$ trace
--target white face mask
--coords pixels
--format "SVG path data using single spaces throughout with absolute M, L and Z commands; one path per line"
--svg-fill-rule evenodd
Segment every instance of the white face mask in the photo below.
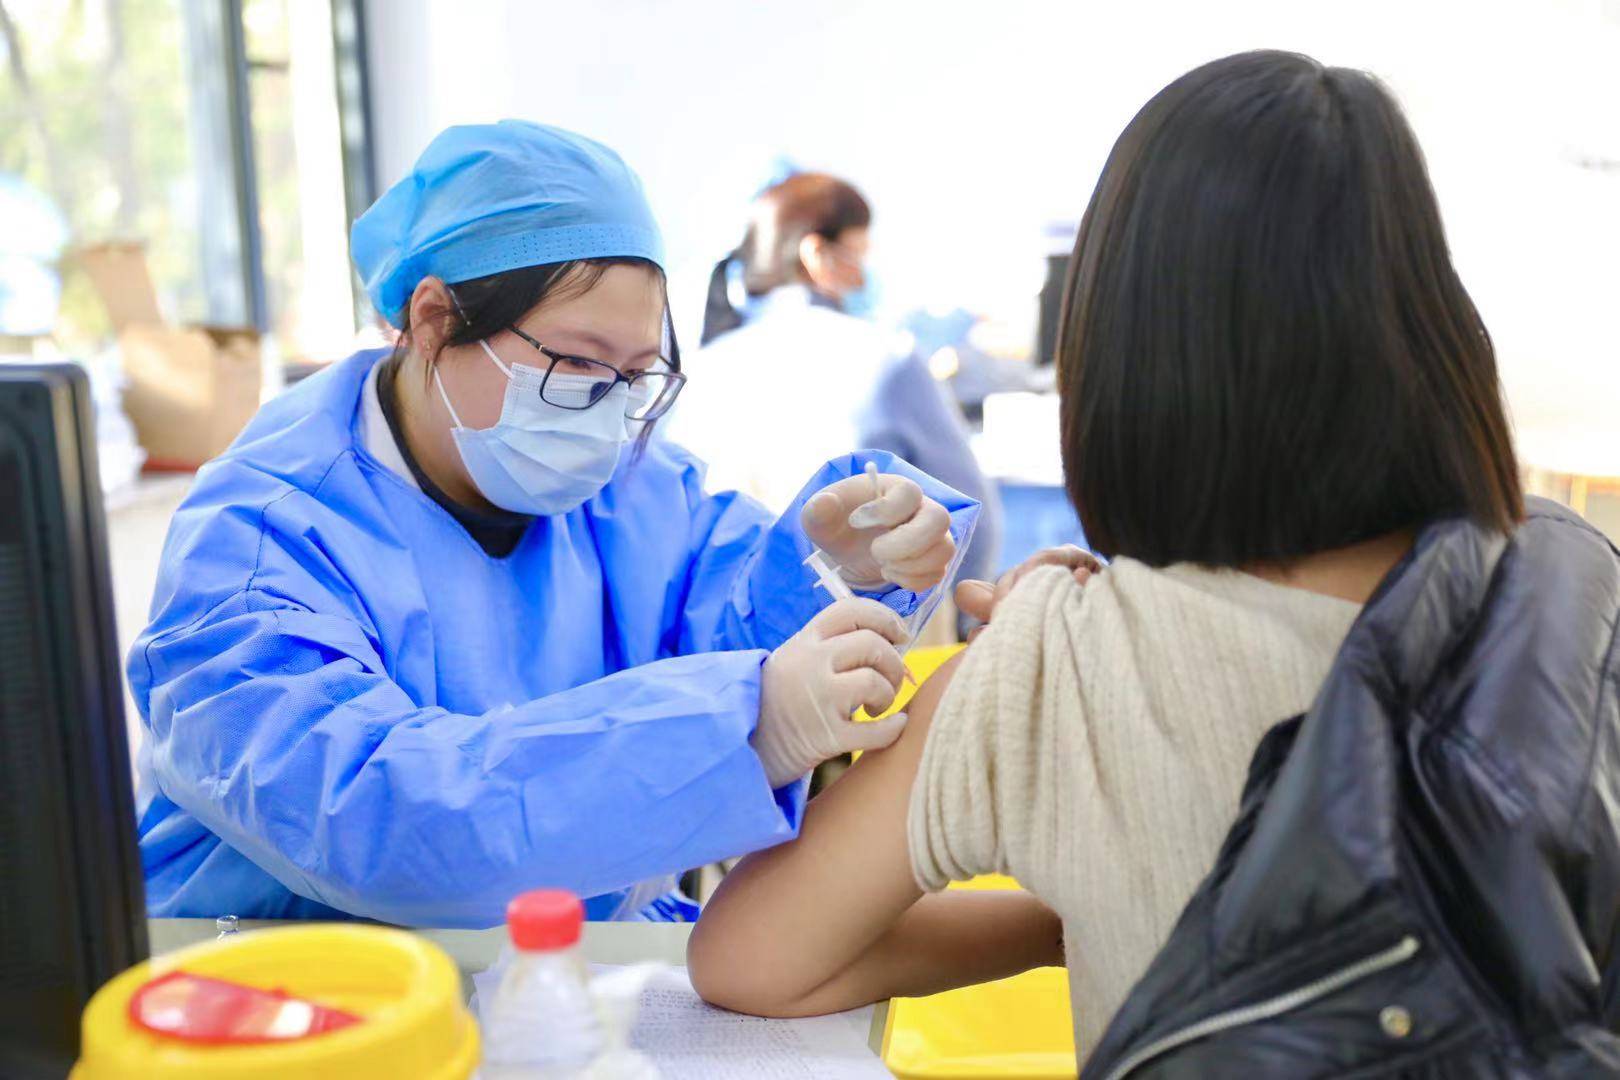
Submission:
M 603 489 L 615 471 L 623 445 L 631 438 L 625 413 L 630 388 L 621 381 L 587 409 L 565 409 L 543 400 L 539 392 L 547 373 L 542 369 L 516 364 L 507 366 L 482 339 L 479 346 L 508 379 L 501 416 L 492 428 L 477 430 L 464 427 L 442 384 L 436 364 L 434 380 L 454 424 L 452 436 L 473 484 L 491 504 L 513 512 L 541 516 L 565 513 L 579 507 Z M 575 391 L 586 401 L 599 380 L 588 376 L 553 373 L 547 391 L 553 397 Z

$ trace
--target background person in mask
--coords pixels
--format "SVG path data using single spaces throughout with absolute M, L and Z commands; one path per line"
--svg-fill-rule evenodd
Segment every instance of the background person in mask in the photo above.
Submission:
M 981 503 L 983 510 L 962 570 L 969 577 L 994 578 L 1000 526 L 994 490 L 978 466 L 961 412 L 902 334 L 885 331 L 869 320 L 874 289 L 865 266 L 872 215 L 866 199 L 846 181 L 821 173 L 799 172 L 769 187 L 755 199 L 747 232 L 737 250 L 717 265 L 710 281 L 701 349 L 691 362 L 698 379 L 672 418 L 669 436 L 709 462 L 712 486 L 744 490 L 778 512 L 790 505 L 805 471 L 850 446 L 887 450 Z
M 886 706 L 901 678 L 902 615 L 925 610 L 975 512 L 972 502 L 882 454 L 878 497 L 861 455 L 818 467 L 780 520 L 738 494 L 705 495 L 698 462 L 648 433 L 685 384 L 667 309 L 660 235 L 635 175 L 606 147 L 558 129 L 513 122 L 447 130 L 353 228 L 353 257 L 377 310 L 402 332 L 396 348 L 355 354 L 268 404 L 228 452 L 205 468 L 170 529 L 150 622 L 130 656 L 129 675 L 148 733 L 140 758 L 140 838 L 153 914 L 321 917 L 348 914 L 413 925 L 493 926 L 511 895 L 544 884 L 579 891 L 594 918 L 680 918 L 695 912 L 673 889 L 674 872 L 790 839 L 799 824 L 805 773 L 827 757 L 892 741 L 902 724 L 852 724 L 851 710 Z M 833 555 L 863 597 L 829 606 L 802 564 L 813 542 Z

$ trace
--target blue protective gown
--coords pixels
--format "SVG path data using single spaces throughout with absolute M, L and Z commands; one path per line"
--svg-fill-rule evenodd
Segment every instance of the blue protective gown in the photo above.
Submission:
M 536 521 L 508 558 L 490 558 L 440 506 L 367 453 L 359 436 L 360 392 L 379 351 L 355 355 L 269 403 L 227 453 L 204 468 L 170 527 L 148 627 L 134 646 L 127 670 L 147 733 L 139 758 L 139 829 L 150 913 L 157 916 L 328 917 L 347 914 L 410 925 L 483 927 L 499 923 L 510 897 L 534 886 L 563 886 L 587 897 L 592 917 L 620 916 L 632 884 L 792 839 L 804 805 L 803 783 L 773 793 L 748 742 L 758 716 L 761 661 L 827 602 L 801 564 L 810 549 L 797 524 L 802 499 L 875 458 L 883 469 L 911 476 L 950 510 L 958 542 L 972 526 L 976 504 L 883 453 L 849 455 L 822 468 L 779 521 L 736 493 L 704 494 L 701 465 L 678 447 L 657 439 L 581 509 Z M 904 615 L 928 599 L 898 589 L 881 598 Z M 641 916 L 669 917 L 667 899 Z

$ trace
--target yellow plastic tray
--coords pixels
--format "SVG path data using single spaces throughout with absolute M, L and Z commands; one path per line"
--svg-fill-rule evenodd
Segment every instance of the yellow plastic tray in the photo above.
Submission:
M 901 1080 L 1020 1078 L 1024 1080 L 1069 1080 L 1077 1075 L 1067 971 L 1059 968 L 1042 968 L 1007 979 L 922 998 L 901 998 L 891 1001 L 883 1045 L 884 1063 Z M 1008 878 L 985 877 L 952 888 L 1017 888 L 1017 884 Z
M 883 1047 L 884 1064 L 901 1080 L 967 1080 L 971 1078 L 1018 1078 L 1022 1080 L 1069 1080 L 1077 1075 L 1067 972 L 1060 968 L 1045 968 L 1004 980 L 921 998 L 895 999 L 890 1006 Z M 906 658 L 908 668 L 920 683 L 963 647 L 956 645 L 913 650 Z M 1014 889 L 1020 886 L 1010 878 L 989 876 L 951 886 L 957 889 Z M 905 686 L 892 709 L 903 708 L 914 691 Z

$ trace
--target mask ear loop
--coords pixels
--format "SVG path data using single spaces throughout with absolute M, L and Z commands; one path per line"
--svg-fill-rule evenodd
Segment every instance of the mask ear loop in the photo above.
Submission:
M 485 339 L 480 339 L 479 343 L 486 355 L 510 380 L 513 376 L 511 369 L 496 356 Z M 471 323 L 458 297 L 453 290 L 446 286 L 446 291 L 463 321 L 470 329 Z
M 440 396 L 451 418 L 454 427 L 459 429 L 464 427 L 456 410 L 450 400 L 442 382 L 437 363 L 434 364 L 434 382 Z
M 500 360 L 490 347 L 485 339 L 480 339 L 478 343 L 486 355 L 505 376 L 510 380 L 514 375 L 510 367 Z
M 437 362 L 433 372 L 436 387 L 456 429 L 464 427 L 444 387 Z M 478 343 L 488 358 L 510 380 L 514 377 L 509 367 L 498 358 L 485 339 L 480 339 Z M 446 286 L 446 290 L 463 322 L 470 326 L 471 322 L 454 290 Z

